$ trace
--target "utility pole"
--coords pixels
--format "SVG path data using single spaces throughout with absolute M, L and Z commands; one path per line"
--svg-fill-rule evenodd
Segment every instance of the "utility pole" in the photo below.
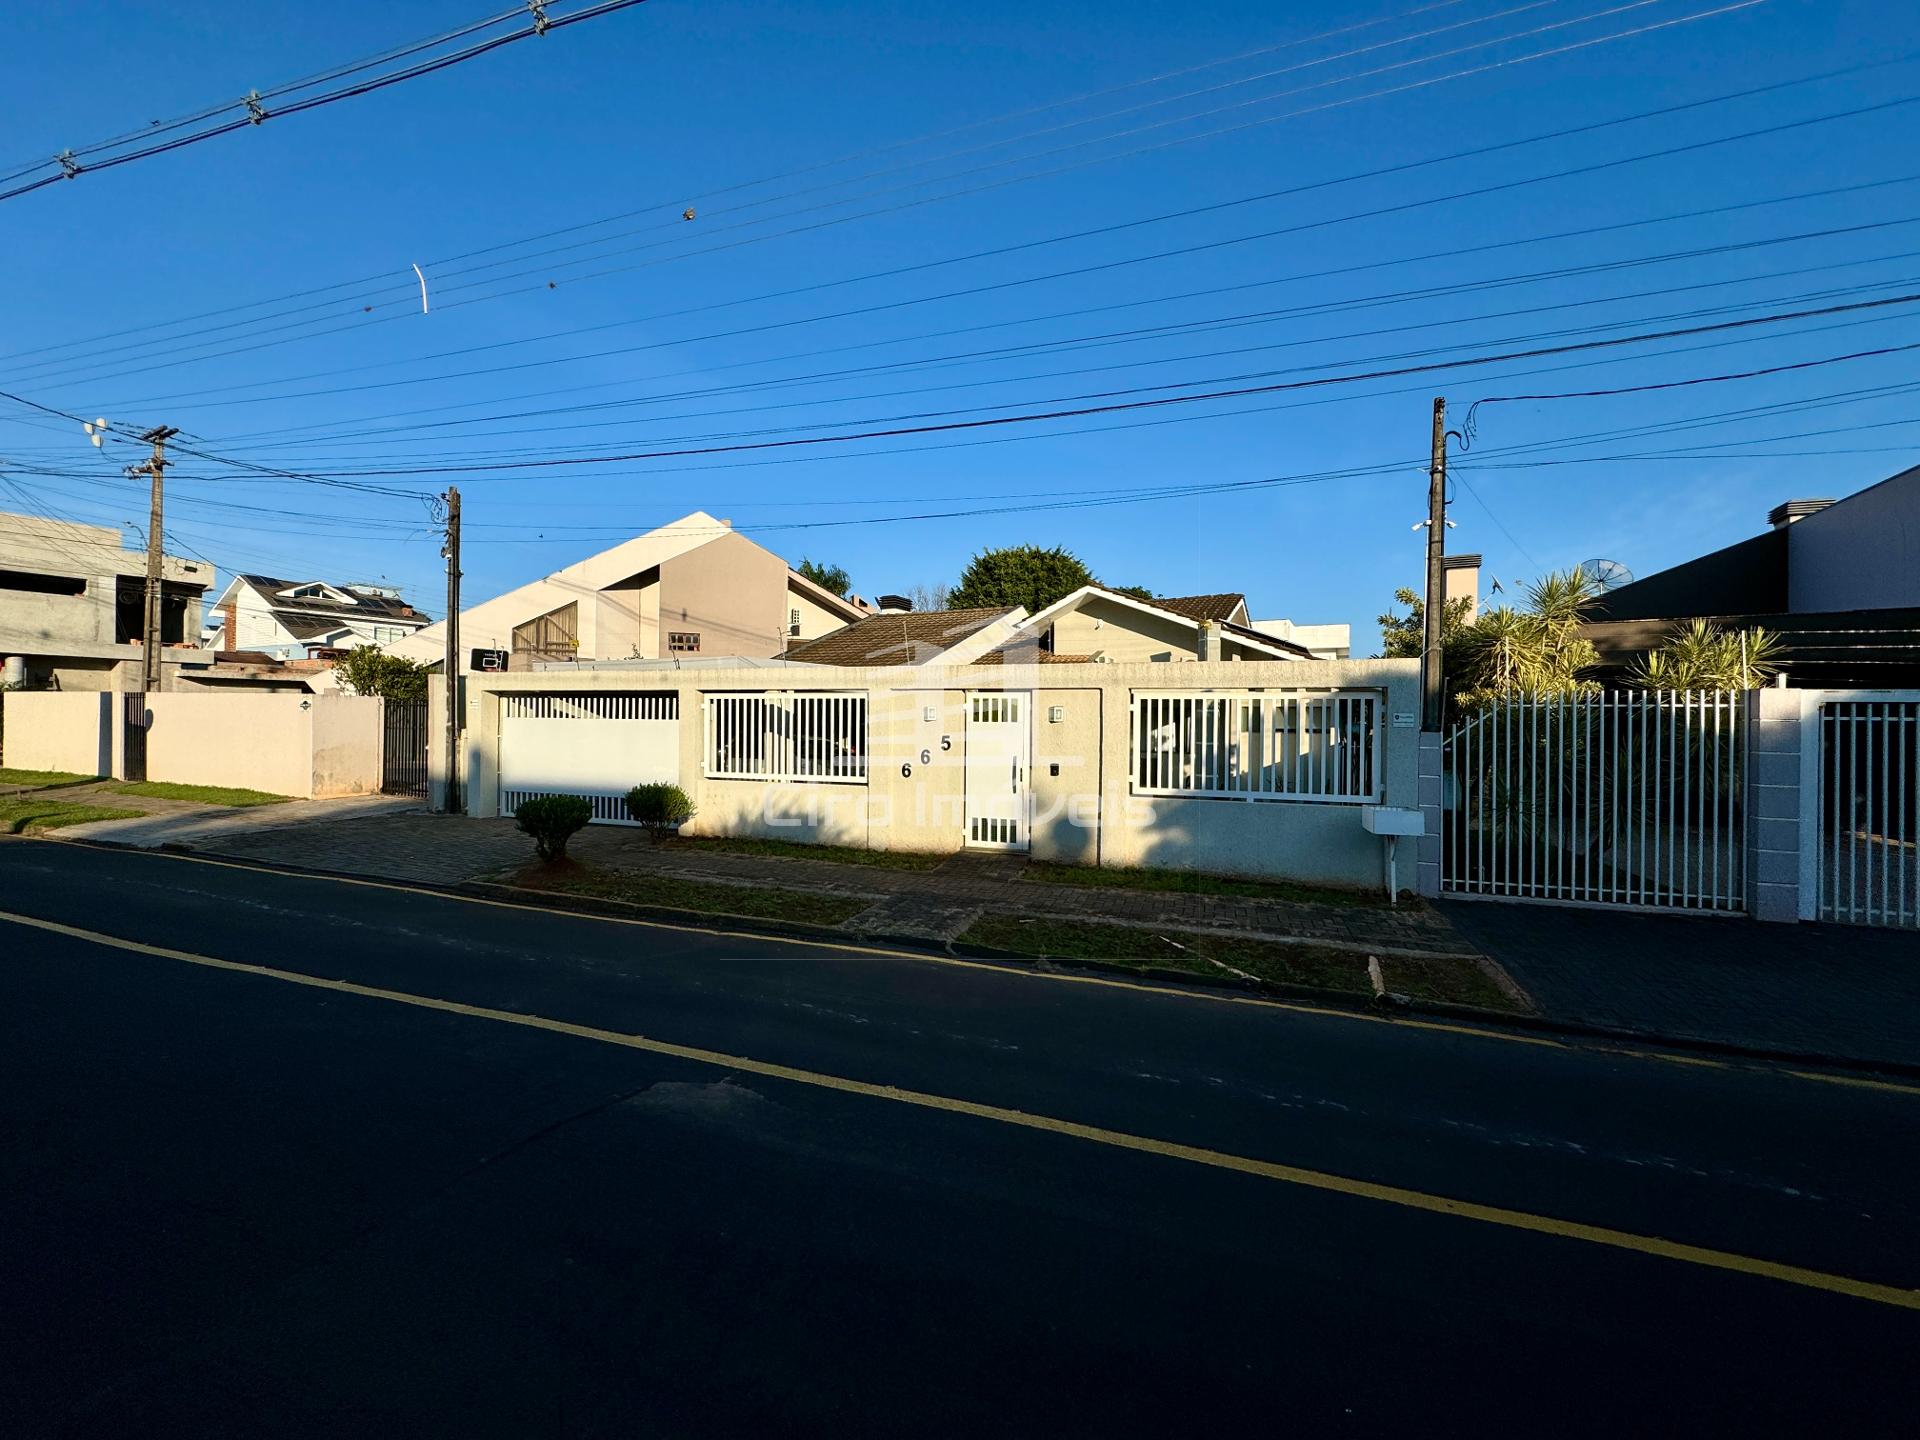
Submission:
M 1429 505 L 1422 655 L 1422 729 L 1430 731 L 1441 730 L 1443 722 L 1443 624 L 1445 613 L 1444 535 L 1446 526 L 1446 446 L 1445 397 L 1437 397 L 1433 400 L 1429 486 Z
M 447 814 L 459 813 L 459 768 L 461 723 L 459 653 L 461 510 L 461 498 L 457 487 L 449 486 L 445 496 L 446 516 L 444 555 L 447 561 L 447 611 L 443 670 L 446 680 L 446 745 L 444 809 Z
M 177 429 L 161 425 L 140 437 L 152 445 L 152 453 L 147 468 L 150 478 L 150 516 L 147 537 L 147 564 L 144 603 L 142 666 L 142 691 L 151 694 L 161 689 L 162 668 L 163 475 L 166 463 L 165 442 L 178 433 Z

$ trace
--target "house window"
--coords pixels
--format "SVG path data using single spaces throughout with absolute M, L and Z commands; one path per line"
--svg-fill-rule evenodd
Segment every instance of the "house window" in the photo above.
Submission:
M 670 653 L 698 653 L 701 647 L 701 636 L 699 632 L 669 632 L 668 641 L 668 649 Z
M 513 653 L 534 660 L 555 660 L 572 658 L 578 652 L 578 608 L 576 602 L 564 606 L 514 628 L 512 638 Z

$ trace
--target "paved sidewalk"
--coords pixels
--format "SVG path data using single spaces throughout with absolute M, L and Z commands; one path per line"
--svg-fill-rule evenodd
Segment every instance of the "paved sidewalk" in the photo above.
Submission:
M 1765 924 L 1742 918 L 1685 917 L 1474 901 L 1443 901 L 1440 907 L 1457 929 L 1526 989 L 1547 1017 L 1656 1036 L 1866 1062 L 1920 1065 L 1920 932 L 1808 924 Z
M 101 801 L 147 812 L 143 818 L 92 822 L 62 829 L 63 838 L 92 839 L 149 849 L 180 843 L 199 849 L 220 850 L 253 834 L 293 829 L 302 837 L 315 833 L 316 829 L 353 818 L 394 815 L 420 807 L 417 799 L 381 795 L 315 800 L 294 800 L 275 804 L 232 808 L 138 796 L 103 794 Z M 86 795 L 88 790 L 79 787 L 51 792 L 63 797 Z

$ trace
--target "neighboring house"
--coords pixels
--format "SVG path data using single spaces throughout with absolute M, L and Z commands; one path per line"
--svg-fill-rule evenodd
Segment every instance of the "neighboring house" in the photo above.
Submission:
M 971 663 L 1013 640 L 1026 612 L 1017 606 L 921 612 L 891 611 L 858 620 L 822 637 L 787 649 L 785 659 L 797 663 L 844 666 L 952 665 Z
M 1762 627 L 1781 636 L 1788 681 L 1796 685 L 1887 688 L 1920 685 L 1920 467 L 1914 467 L 1842 500 L 1792 500 L 1772 509 L 1767 532 L 1611 590 L 1598 600 L 1584 629 L 1608 670 L 1623 670 L 1689 620 L 1705 618 L 1726 629 Z
M 1305 648 L 1317 660 L 1343 660 L 1351 658 L 1351 625 L 1342 623 L 1316 624 L 1298 624 L 1288 619 L 1253 621 L 1253 629 Z
M 388 648 L 432 623 L 429 617 L 405 602 L 393 588 L 360 584 L 337 584 L 316 580 L 290 580 L 251 574 L 236 575 L 212 604 L 203 636 L 203 648 L 227 654 L 244 651 L 274 662 L 316 659 L 367 644 Z
M 1245 660 L 1293 661 L 1315 658 L 1310 649 L 1247 624 L 1244 596 L 1234 593 L 1143 600 L 1096 585 L 1089 584 L 1031 616 L 1018 607 L 920 612 L 889 610 L 858 621 L 809 644 L 787 649 L 787 660 L 836 665 L 898 665 Z
M 0 680 L 23 687 L 94 691 L 138 688 L 141 668 L 146 570 L 146 553 L 124 548 L 118 529 L 14 514 L 0 514 Z M 212 564 L 167 555 L 162 562 L 162 641 L 171 648 L 163 657 L 163 682 L 183 664 L 204 660 L 190 649 L 202 598 L 213 577 Z
M 784 559 L 732 530 L 728 521 L 696 512 L 514 590 L 460 612 L 460 670 L 468 672 L 474 651 L 507 651 L 511 671 L 571 662 L 778 656 L 785 648 L 836 630 L 867 613 L 862 606 L 836 595 L 793 571 Z M 445 628 L 435 623 L 387 649 L 428 665 L 444 660 Z

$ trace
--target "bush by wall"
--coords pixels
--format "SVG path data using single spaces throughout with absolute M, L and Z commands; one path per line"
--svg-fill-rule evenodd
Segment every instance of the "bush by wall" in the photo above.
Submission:
M 625 798 L 630 817 L 645 828 L 656 842 L 669 830 L 674 830 L 695 815 L 696 809 L 680 786 L 670 783 L 652 783 L 634 787 Z
M 539 859 L 549 862 L 564 858 L 570 837 L 588 823 L 592 815 L 591 805 L 585 798 L 571 796 L 542 796 L 523 801 L 514 811 L 518 828 L 534 838 Z

